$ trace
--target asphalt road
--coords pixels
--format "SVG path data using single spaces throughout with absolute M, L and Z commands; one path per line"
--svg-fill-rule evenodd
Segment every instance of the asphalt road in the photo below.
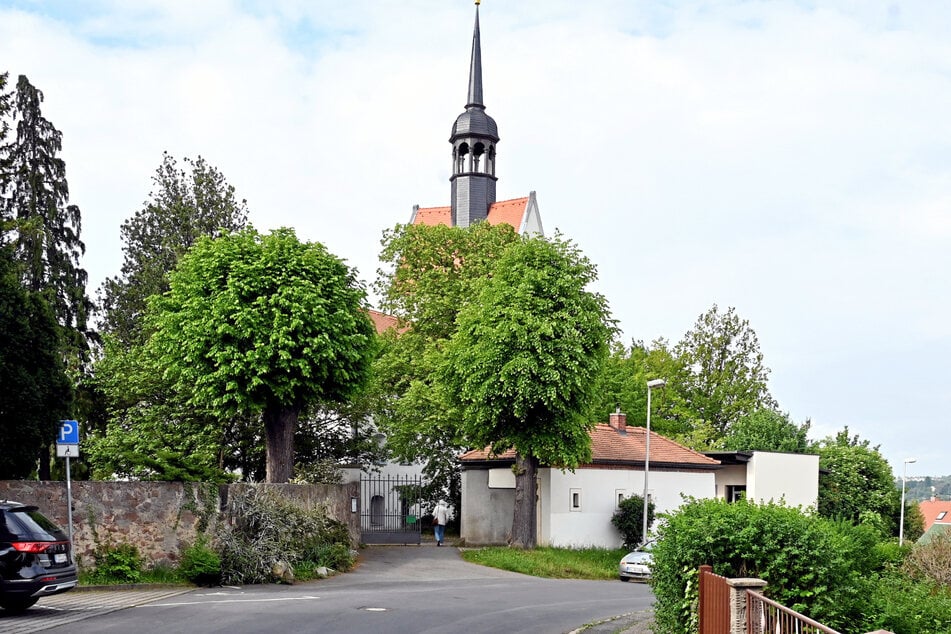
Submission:
M 648 611 L 654 599 L 647 585 L 614 581 L 586 581 L 541 579 L 465 563 L 456 548 L 428 546 L 370 547 L 361 551 L 361 561 L 354 571 L 327 579 L 290 586 L 277 585 L 200 589 L 143 603 L 107 613 L 99 613 L 58 626 L 50 622 L 50 632 L 90 633 L 117 632 L 140 634 L 179 632 L 226 632 L 230 634 L 263 632 L 404 633 L 464 632 L 468 634 L 493 633 L 503 631 L 548 634 L 567 632 L 620 614 Z M 0 618 L 0 632 L 27 618 L 35 626 L 43 622 L 43 610 L 53 610 L 57 596 L 42 600 L 29 616 Z M 89 593 L 64 594 L 74 601 Z

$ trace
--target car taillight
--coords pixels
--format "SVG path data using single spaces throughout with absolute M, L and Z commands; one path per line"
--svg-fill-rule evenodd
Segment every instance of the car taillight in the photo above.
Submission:
M 52 544 L 49 542 L 14 542 L 10 545 L 17 551 L 31 553 L 42 553 Z

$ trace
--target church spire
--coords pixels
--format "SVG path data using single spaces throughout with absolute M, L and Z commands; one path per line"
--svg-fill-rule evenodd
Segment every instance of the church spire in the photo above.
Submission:
M 484 106 L 483 101 L 482 78 L 480 33 L 479 18 L 479 2 L 476 2 L 476 10 L 475 23 L 473 36 L 469 80 L 469 89 L 466 107 L 475 106 Z
M 479 15 L 479 1 L 475 0 L 476 11 L 472 45 L 467 101 L 464 112 L 458 116 L 454 124 L 450 141 L 453 147 L 453 161 L 451 181 L 451 203 L 452 225 L 466 227 L 487 217 L 489 208 L 496 200 L 496 180 L 495 171 L 496 145 L 499 140 L 496 122 L 486 114 L 483 100 L 481 50 Z

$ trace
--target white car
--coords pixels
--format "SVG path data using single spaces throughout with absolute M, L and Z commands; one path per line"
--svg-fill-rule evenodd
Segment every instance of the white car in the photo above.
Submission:
M 619 577 L 621 581 L 626 582 L 632 579 L 647 581 L 651 576 L 651 568 L 653 561 L 653 557 L 651 551 L 653 547 L 653 541 L 648 543 L 629 553 L 622 558 L 619 564 Z

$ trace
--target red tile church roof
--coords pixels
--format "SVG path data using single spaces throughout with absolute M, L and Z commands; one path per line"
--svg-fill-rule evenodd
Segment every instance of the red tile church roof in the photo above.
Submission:
M 492 225 L 505 223 L 514 227 L 518 232 L 521 228 L 528 206 L 529 197 L 523 197 L 494 203 L 490 206 L 487 221 Z M 430 226 L 451 224 L 451 206 L 439 207 L 417 208 L 412 224 Z

